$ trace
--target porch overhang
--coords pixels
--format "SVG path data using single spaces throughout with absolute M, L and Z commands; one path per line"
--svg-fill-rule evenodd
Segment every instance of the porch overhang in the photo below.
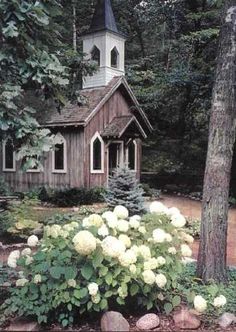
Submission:
M 110 139 L 115 139 L 123 137 L 142 137 L 145 139 L 147 136 L 145 132 L 142 127 L 138 121 L 134 116 L 130 115 L 131 116 L 123 116 L 115 117 L 105 128 L 101 135 L 103 138 Z

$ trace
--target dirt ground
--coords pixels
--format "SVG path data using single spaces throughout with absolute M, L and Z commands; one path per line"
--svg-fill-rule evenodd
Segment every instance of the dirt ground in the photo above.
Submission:
M 201 219 L 201 202 L 192 200 L 188 198 L 170 195 L 163 195 L 161 200 L 168 208 L 173 206 L 178 208 L 184 216 L 189 217 L 193 219 Z M 236 266 L 236 208 L 230 208 L 229 213 L 228 239 L 227 252 L 227 259 L 228 265 L 232 266 Z M 192 245 L 194 259 L 195 257 L 196 259 L 199 245 L 197 241 Z

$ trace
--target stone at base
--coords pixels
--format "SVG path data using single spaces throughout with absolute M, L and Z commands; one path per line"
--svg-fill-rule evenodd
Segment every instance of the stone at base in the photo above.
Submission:
M 38 323 L 34 321 L 31 322 L 23 319 L 18 319 L 14 321 L 13 321 L 7 329 L 7 331 L 25 331 L 23 332 L 32 331 L 39 331 L 40 329 Z
M 139 330 L 141 330 L 145 331 L 152 330 L 156 328 L 160 325 L 160 321 L 158 316 L 155 314 L 146 314 L 137 321 L 136 325 Z
M 191 314 L 187 308 L 184 308 L 180 311 L 176 313 L 175 313 L 173 317 L 176 328 L 186 330 L 188 330 L 192 329 L 192 330 L 200 328 L 201 322 L 198 317 L 196 317 L 192 312 Z
M 234 314 L 230 313 L 225 313 L 219 318 L 218 323 L 219 324 L 221 328 L 226 328 L 230 326 L 231 324 L 236 322 L 236 316 Z
M 121 313 L 113 311 L 109 311 L 109 312 L 104 313 L 101 319 L 101 330 L 105 332 L 116 331 L 123 331 L 125 332 L 130 330 L 130 327 L 128 322 L 123 316 Z

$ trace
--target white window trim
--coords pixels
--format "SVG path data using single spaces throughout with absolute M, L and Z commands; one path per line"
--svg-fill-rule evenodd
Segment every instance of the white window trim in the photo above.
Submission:
M 102 138 L 98 132 L 96 132 L 94 136 L 92 138 L 90 144 L 90 173 L 93 174 L 104 174 L 104 142 Z M 94 156 L 93 155 L 93 144 L 97 138 L 98 138 L 101 143 L 101 170 L 94 170 L 93 167 Z
M 39 173 L 42 171 L 38 168 L 36 169 L 29 169 L 25 172 L 30 173 Z
M 52 173 L 57 174 L 66 174 L 67 172 L 67 143 L 65 138 L 60 134 L 62 139 L 61 143 L 56 143 L 59 144 L 64 144 L 64 157 L 63 155 L 64 161 L 64 169 L 62 170 L 55 169 L 55 149 L 52 150 Z
M 130 169 L 131 171 L 136 173 L 137 171 L 137 144 L 136 140 L 133 140 L 129 142 L 126 148 L 126 159 L 128 167 L 129 167 L 129 152 L 128 145 L 132 143 L 133 141 L 134 147 L 134 164 L 135 168 L 134 169 Z
M 120 69 L 120 54 L 116 46 L 114 46 L 110 51 L 110 67 L 114 69 Z M 112 66 L 112 62 L 111 64 L 112 61 L 111 52 L 115 49 L 117 56 L 117 65 L 116 67 Z
M 13 153 L 13 168 L 10 169 L 5 167 L 6 165 L 5 166 L 6 160 L 6 144 L 8 140 L 4 140 L 2 145 L 2 149 L 3 163 L 3 171 L 6 172 L 16 172 L 16 157 L 15 150 Z

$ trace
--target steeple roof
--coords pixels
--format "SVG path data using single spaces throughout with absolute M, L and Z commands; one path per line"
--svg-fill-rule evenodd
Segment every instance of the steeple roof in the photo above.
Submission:
M 97 4 L 95 8 L 95 11 L 93 16 L 91 25 L 88 31 L 89 34 L 92 33 L 99 31 L 108 30 L 112 32 L 120 34 L 117 27 L 112 7 L 111 2 L 110 0 L 97 0 Z

